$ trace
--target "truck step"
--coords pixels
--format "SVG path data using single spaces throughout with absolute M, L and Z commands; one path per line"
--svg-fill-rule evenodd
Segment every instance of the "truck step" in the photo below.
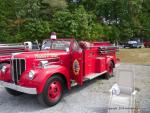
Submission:
M 108 71 L 103 71 L 105 72 L 97 73 L 93 73 L 85 76 L 84 78 L 85 82 L 87 80 L 91 80 L 101 75 L 102 75 Z
M 105 71 L 101 73 L 94 73 L 87 75 L 84 77 L 83 81 L 91 80 L 101 75 L 102 75 L 108 71 Z M 76 81 L 75 80 L 71 80 L 71 87 L 73 87 L 77 85 L 78 85 Z
M 71 80 L 71 87 L 78 85 L 76 81 L 75 80 Z

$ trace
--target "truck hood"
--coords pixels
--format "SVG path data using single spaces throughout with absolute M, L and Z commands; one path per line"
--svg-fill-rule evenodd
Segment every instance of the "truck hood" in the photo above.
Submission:
M 33 59 L 31 58 L 36 59 L 43 59 L 47 58 L 56 57 L 63 55 L 67 55 L 68 53 L 62 50 L 48 50 L 44 51 L 38 51 L 28 52 L 18 53 L 14 53 L 12 54 L 12 58 L 21 58 L 26 59 L 30 58 Z

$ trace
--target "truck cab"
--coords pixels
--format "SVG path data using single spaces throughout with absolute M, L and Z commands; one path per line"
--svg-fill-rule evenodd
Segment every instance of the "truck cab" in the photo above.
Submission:
M 13 95 L 19 95 L 23 93 L 30 94 L 35 94 L 38 98 L 41 103 L 48 106 L 52 106 L 58 103 L 61 99 L 63 95 L 63 92 L 65 88 L 69 89 L 73 86 L 78 85 L 83 86 L 84 81 L 93 79 L 94 78 L 103 75 L 108 79 L 113 76 L 113 68 L 115 68 L 117 61 L 116 54 L 117 48 L 113 46 L 109 43 L 103 42 L 94 42 L 92 43 L 84 41 L 77 42 L 75 39 L 57 39 L 53 40 L 47 39 L 42 42 L 41 50 L 28 52 L 16 53 L 12 54 L 11 59 L 11 63 L 3 66 L 0 71 L 0 84 L 5 88 L 7 92 Z

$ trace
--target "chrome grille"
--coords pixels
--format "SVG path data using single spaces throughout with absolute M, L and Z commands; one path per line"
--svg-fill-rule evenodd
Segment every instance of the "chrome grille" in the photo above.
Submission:
M 18 80 L 19 80 L 21 75 L 25 70 L 25 60 L 23 59 L 12 59 L 11 61 L 12 67 L 12 71 L 11 69 L 12 73 L 12 79 L 15 84 L 17 84 Z

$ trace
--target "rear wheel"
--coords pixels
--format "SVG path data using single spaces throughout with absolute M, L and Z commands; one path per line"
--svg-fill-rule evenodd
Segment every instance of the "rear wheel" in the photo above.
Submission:
M 46 84 L 44 88 L 42 93 L 38 95 L 38 99 L 41 104 L 48 106 L 52 106 L 57 104 L 61 99 L 63 95 L 63 86 L 64 86 L 62 78 L 58 76 L 54 76 L 48 79 Z
M 23 93 L 12 89 L 6 88 L 5 88 L 7 92 L 11 95 L 15 96 L 19 96 L 23 94 Z
M 114 68 L 112 61 L 109 61 L 107 65 L 107 73 L 105 74 L 105 78 L 108 79 L 113 76 L 113 66 Z

